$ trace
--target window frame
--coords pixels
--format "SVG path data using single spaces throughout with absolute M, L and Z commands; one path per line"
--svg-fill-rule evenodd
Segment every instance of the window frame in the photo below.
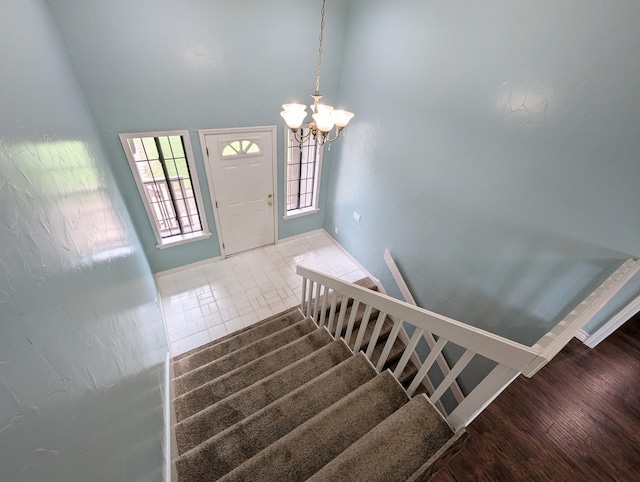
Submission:
M 209 229 L 198 177 L 190 137 L 188 130 L 173 130 L 171 131 L 159 131 L 124 133 L 120 133 L 119 137 L 148 218 L 150 224 L 156 238 L 156 248 L 162 249 L 201 240 L 211 237 L 211 233 Z M 163 238 L 162 236 L 146 194 L 144 183 L 138 171 L 134 157 L 129 146 L 128 140 L 133 138 L 160 137 L 165 136 L 181 136 L 187 164 L 200 220 L 201 230 L 195 232 L 175 235 Z
M 293 135 L 291 131 L 285 127 L 284 131 L 284 192 L 283 219 L 288 220 L 316 213 L 320 211 L 319 205 L 322 164 L 324 149 L 324 145 L 317 147 L 318 151 L 316 162 L 314 177 L 314 191 L 312 195 L 312 202 L 311 206 L 292 210 L 288 210 L 288 202 L 289 164 L 290 144 Z M 304 124 L 300 130 L 308 130 L 309 126 Z

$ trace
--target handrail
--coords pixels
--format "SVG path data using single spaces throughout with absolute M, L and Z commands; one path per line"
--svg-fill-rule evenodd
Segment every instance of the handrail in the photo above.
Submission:
M 614 273 L 571 312 L 567 317 L 531 347 L 524 345 L 391 297 L 299 265 L 296 272 L 303 278 L 301 309 L 306 316 L 318 320 L 321 327 L 327 317 L 326 327 L 338 337 L 346 328 L 345 341 L 355 335 L 355 351 L 359 350 L 373 310 L 379 312 L 365 356 L 371 358 L 375 344 L 385 319 L 390 318 L 395 321 L 376 367 L 378 371 L 382 369 L 404 321 L 416 328 L 397 365 L 393 375 L 398 376 L 406 365 L 420 339 L 436 336 L 437 340 L 406 391 L 410 396 L 421 382 L 429 377 L 428 372 L 446 344 L 451 342 L 466 349 L 445 377 L 435 388 L 429 397 L 441 410 L 440 397 L 447 391 L 476 355 L 481 355 L 497 363 L 496 367 L 479 382 L 449 414 L 443 413 L 450 425 L 456 430 L 466 426 L 519 375 L 532 376 L 554 356 L 589 319 L 611 299 L 640 269 L 640 260 L 628 259 Z M 359 327 L 354 327 L 355 312 L 361 304 L 364 308 L 364 317 Z M 353 300 L 351 315 L 346 319 L 346 310 L 349 300 Z M 342 306 L 337 310 L 338 293 L 343 297 Z
M 438 337 L 442 336 L 451 342 L 466 348 L 470 348 L 476 353 L 516 370 L 520 371 L 538 355 L 538 351 L 521 344 L 477 328 L 388 296 L 359 286 L 302 266 L 298 266 L 296 273 L 301 276 L 341 293 L 349 298 L 353 298 L 382 312 L 395 317 L 434 334 Z

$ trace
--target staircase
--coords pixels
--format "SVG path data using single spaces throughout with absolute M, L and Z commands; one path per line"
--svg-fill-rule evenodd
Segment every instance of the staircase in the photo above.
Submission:
M 405 389 L 419 370 L 409 361 L 396 378 L 393 374 L 406 347 L 398 337 L 383 351 L 394 325 L 390 320 L 370 326 L 363 326 L 377 312 L 336 294 L 333 310 L 345 306 L 343 319 L 349 320 L 340 331 L 342 336 L 335 339 L 326 328 L 318 328 L 316 317 L 306 317 L 296 308 L 175 358 L 173 362 L 176 418 L 175 433 L 179 456 L 175 462 L 179 482 L 213 481 L 378 481 L 383 482 L 420 480 L 438 467 L 443 455 L 459 438 L 427 397 L 419 389 L 410 398 Z M 374 290 L 375 284 L 366 278 L 356 284 Z M 385 356 L 384 369 L 375 370 L 380 358 Z

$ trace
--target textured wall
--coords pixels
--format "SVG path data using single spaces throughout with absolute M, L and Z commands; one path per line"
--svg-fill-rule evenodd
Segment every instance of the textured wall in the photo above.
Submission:
M 283 212 L 283 135 L 280 103 L 309 100 L 315 84 L 320 2 L 283 0 L 265 2 L 256 0 L 225 1 L 217 0 L 181 2 L 166 0 L 88 2 L 84 0 L 51 0 L 50 3 L 79 79 L 95 118 L 152 268 L 156 272 L 219 255 L 219 248 L 198 136 L 197 129 L 278 125 L 278 230 L 280 239 L 323 226 L 324 212 L 287 221 L 281 219 Z M 215 233 L 211 239 L 161 250 L 155 247 L 156 242 L 117 135 L 117 133 L 188 128 L 191 134 L 209 227 Z M 328 103 L 337 102 L 336 93 L 347 1 L 328 2 L 322 89 Z M 329 168 L 329 155 L 324 166 Z
M 163 480 L 163 393 L 164 389 L 163 368 L 167 344 L 153 278 L 109 168 L 101 141 L 65 54 L 46 2 L 39 0 L 23 0 L 19 2 L 0 2 L 0 66 L 0 96 L 2 100 L 0 119 L 0 478 L 3 482 L 114 481 L 138 482 Z
M 531 343 L 566 314 L 568 309 L 629 256 L 640 256 L 640 136 L 640 58 L 640 3 L 629 1 L 504 1 L 467 2 L 446 0 L 391 2 L 379 0 L 351 0 L 347 27 L 340 96 L 357 115 L 335 155 L 324 227 L 331 233 L 338 227 L 336 238 L 393 291 L 393 283 L 381 258 L 386 247 L 393 253 L 420 305 L 522 342 Z M 352 220 L 353 209 L 363 215 L 360 224 Z

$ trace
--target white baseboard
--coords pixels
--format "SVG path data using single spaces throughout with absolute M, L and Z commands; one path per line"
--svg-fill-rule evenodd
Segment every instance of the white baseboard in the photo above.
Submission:
M 325 230 L 323 228 L 322 230 L 333 243 L 354 263 L 363 273 L 374 281 L 378 288 L 381 293 L 386 294 L 386 292 L 379 279 L 370 273 L 359 261 L 334 238 Z
M 313 234 L 316 233 L 322 232 L 326 233 L 327 232 L 323 229 L 322 228 L 314 230 L 287 237 L 278 239 L 275 244 L 278 244 L 289 241 L 302 238 Z
M 161 277 L 173 274 L 192 268 L 208 264 L 212 262 L 218 261 L 224 259 L 220 256 L 210 258 L 196 262 L 170 269 L 159 272 L 154 274 L 156 280 Z
M 590 335 L 588 333 L 581 329 L 575 334 L 575 338 L 576 338 L 582 342 L 584 343 L 588 339 Z
M 607 322 L 593 333 L 590 334 L 581 329 L 575 336 L 586 345 L 591 348 L 593 348 L 610 335 L 632 317 L 640 311 L 640 296 L 638 296 L 619 311 Z
M 173 368 L 171 361 L 171 354 L 167 352 L 165 368 L 165 398 L 164 402 L 165 416 L 165 482 L 177 482 L 178 479 L 177 472 L 174 462 L 178 456 L 177 443 L 175 433 L 176 415 L 173 403 L 174 395 L 173 388 L 171 381 L 174 375 Z

